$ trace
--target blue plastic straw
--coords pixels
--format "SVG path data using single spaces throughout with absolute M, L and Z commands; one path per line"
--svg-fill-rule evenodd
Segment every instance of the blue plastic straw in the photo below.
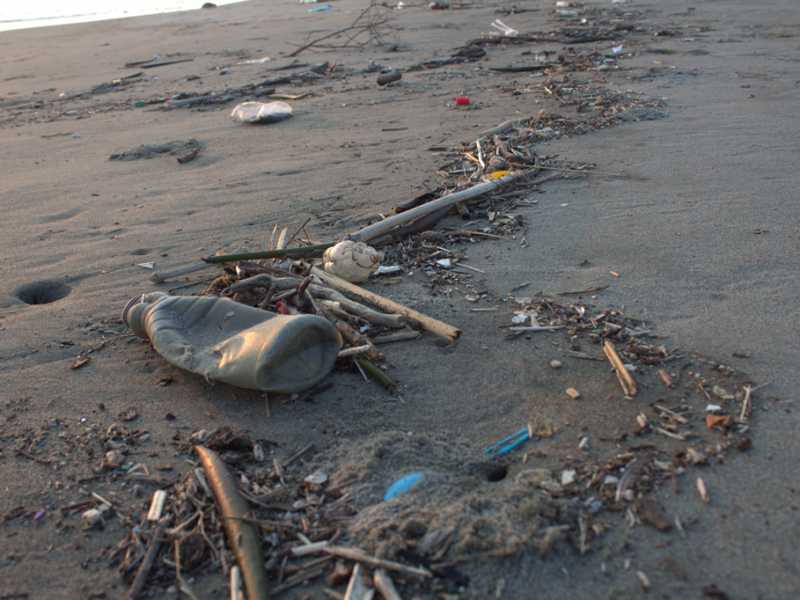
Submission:
M 484 450 L 481 454 L 486 454 L 498 448 L 500 449 L 490 454 L 490 458 L 493 458 L 509 452 L 527 440 L 532 436 L 529 428 L 525 428 Z

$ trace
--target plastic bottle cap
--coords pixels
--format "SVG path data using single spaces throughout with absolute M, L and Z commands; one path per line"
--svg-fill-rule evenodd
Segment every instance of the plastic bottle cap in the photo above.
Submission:
M 470 103 L 470 99 L 466 97 L 458 97 L 455 101 L 457 105 L 469 105 Z

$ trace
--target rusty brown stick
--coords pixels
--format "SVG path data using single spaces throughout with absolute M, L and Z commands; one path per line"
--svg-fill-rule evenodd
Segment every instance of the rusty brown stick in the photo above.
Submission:
M 125 600 L 135 600 L 143 590 L 148 576 L 163 539 L 164 534 L 170 520 L 166 518 L 160 521 L 152 537 L 149 542 L 144 558 L 138 570 L 135 578 L 128 592 L 125 597 Z

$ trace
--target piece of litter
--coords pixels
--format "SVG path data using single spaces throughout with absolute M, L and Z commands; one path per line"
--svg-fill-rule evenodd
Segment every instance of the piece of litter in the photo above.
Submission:
M 292 115 L 292 110 L 291 106 L 281 101 L 267 103 L 253 102 L 245 102 L 238 105 L 234 108 L 231 114 L 232 117 L 241 121 L 252 123 L 273 123 L 284 119 Z
M 623 47 L 623 45 L 620 45 L 613 48 L 612 49 L 613 52 L 615 53 L 619 53 L 622 51 Z
M 581 394 L 576 389 L 572 388 L 567 388 L 565 393 L 573 399 L 577 399 L 580 398 Z
M 637 570 L 636 575 L 643 587 L 646 591 L 650 589 L 651 583 L 648 577 L 643 571 Z
M 708 404 L 705 410 L 708 412 L 714 412 L 720 410 L 721 410 L 721 406 L 712 404 Z
M 525 441 L 532 437 L 532 430 L 530 426 L 506 438 L 484 450 L 481 454 L 491 453 L 492 449 L 496 451 L 490 454 L 490 458 L 493 458 L 511 451 Z
M 267 62 L 271 60 L 269 57 L 263 57 L 263 58 L 244 61 L 238 62 L 234 64 L 238 65 L 243 65 L 262 64 Z
M 715 385 L 712 390 L 715 396 L 723 400 L 733 400 L 735 397 L 724 389 L 718 385 Z
M 153 522 L 158 521 L 161 517 L 162 513 L 167 497 L 167 492 L 164 490 L 157 490 L 154 494 L 151 502 L 151 506 L 147 518 L 148 520 Z
M 709 503 L 710 499 L 707 489 L 704 482 L 702 478 L 698 477 L 696 482 L 697 488 L 701 498 L 704 503 Z
M 317 471 L 304 478 L 305 482 L 315 485 L 320 485 L 328 481 L 328 476 L 325 472 Z
M 402 267 L 395 265 L 389 266 L 381 266 L 371 275 L 377 275 L 390 274 L 397 273 L 402 271 Z
M 394 482 L 387 491 L 384 496 L 384 501 L 392 500 L 401 494 L 409 490 L 417 484 L 422 478 L 424 474 L 417 472 L 403 477 Z
M 577 473 L 575 470 L 564 470 L 561 475 L 561 485 L 566 486 L 570 485 L 575 482 Z
M 136 265 L 139 267 L 152 270 L 154 269 L 154 262 L 146 262 L 148 263 L 143 263 Z
M 449 269 L 453 267 L 453 262 L 449 259 L 440 259 L 436 261 L 436 264 L 444 268 Z
M 518 35 L 520 32 L 506 25 L 500 20 L 496 20 L 491 23 L 492 27 L 502 32 L 506 36 L 513 37 Z

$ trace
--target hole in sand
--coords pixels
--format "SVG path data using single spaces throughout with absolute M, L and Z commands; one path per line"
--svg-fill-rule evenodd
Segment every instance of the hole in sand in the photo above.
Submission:
M 14 296 L 26 304 L 33 305 L 47 304 L 55 302 L 68 296 L 71 291 L 71 287 L 63 282 L 50 280 L 47 280 L 24 285 L 20 287 L 15 291 Z
M 489 482 L 498 482 L 506 478 L 508 471 L 506 466 L 486 463 L 480 463 L 473 466 L 474 472 L 480 477 Z

